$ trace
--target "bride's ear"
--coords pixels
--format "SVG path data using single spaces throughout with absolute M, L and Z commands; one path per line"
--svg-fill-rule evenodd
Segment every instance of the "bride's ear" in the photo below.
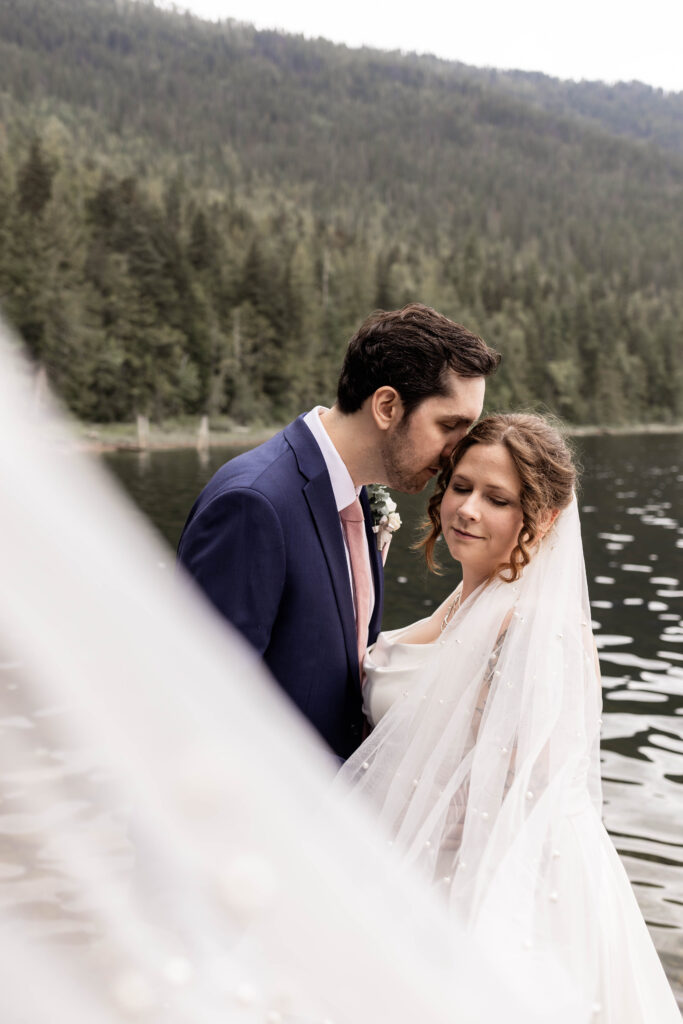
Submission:
M 542 540 L 551 528 L 559 514 L 560 509 L 550 509 L 544 513 L 540 520 L 537 537 L 538 541 Z

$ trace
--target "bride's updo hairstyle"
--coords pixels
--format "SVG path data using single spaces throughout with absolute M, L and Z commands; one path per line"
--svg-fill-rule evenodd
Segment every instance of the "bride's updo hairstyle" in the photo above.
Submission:
M 507 449 L 521 481 L 520 499 L 523 523 L 509 561 L 498 566 L 494 574 L 509 583 L 518 579 L 531 557 L 531 547 L 541 536 L 546 513 L 566 508 L 571 501 L 577 475 L 571 451 L 566 441 L 552 424 L 539 416 L 528 414 L 495 414 L 483 419 L 455 446 L 448 464 L 440 474 L 428 506 L 427 533 L 417 546 L 424 547 L 427 564 L 433 572 L 440 572 L 434 556 L 435 543 L 442 532 L 440 506 L 455 468 L 468 450 L 476 444 L 488 445 L 501 444 Z

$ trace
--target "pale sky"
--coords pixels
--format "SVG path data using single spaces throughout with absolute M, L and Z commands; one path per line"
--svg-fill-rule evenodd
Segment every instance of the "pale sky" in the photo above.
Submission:
M 339 0 L 335 3 L 314 0 L 183 0 L 175 5 L 210 19 L 234 18 L 254 24 L 259 28 L 277 28 L 311 37 L 322 36 L 335 42 L 433 54 L 473 65 L 541 71 L 560 78 L 600 80 L 609 82 L 637 80 L 672 91 L 683 91 L 683 0 L 553 0 L 421 0 L 405 7 L 397 0 Z M 158 6 L 173 6 L 172 0 L 156 0 Z

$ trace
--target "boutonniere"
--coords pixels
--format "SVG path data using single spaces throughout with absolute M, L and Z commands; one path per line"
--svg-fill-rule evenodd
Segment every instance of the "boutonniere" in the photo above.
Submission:
M 387 488 L 382 485 L 375 484 L 367 487 L 373 524 L 373 531 L 377 536 L 377 548 L 381 551 L 386 547 L 393 533 L 397 531 L 402 525 L 396 504 L 391 497 Z

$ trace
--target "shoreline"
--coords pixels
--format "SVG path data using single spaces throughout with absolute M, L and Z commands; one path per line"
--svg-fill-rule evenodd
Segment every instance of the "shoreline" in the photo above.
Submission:
M 74 424 L 74 448 L 96 454 L 120 451 L 140 452 L 195 448 L 202 449 L 223 447 L 228 448 L 251 447 L 266 441 L 285 425 L 259 426 L 219 426 L 201 435 L 196 421 L 186 423 L 175 423 L 166 427 L 162 425 L 150 425 L 148 433 L 144 440 L 139 438 L 135 424 L 88 424 L 79 422 Z M 674 424 L 636 424 L 612 426 L 604 425 L 576 425 L 567 427 L 567 434 L 572 437 L 679 434 L 683 432 L 683 422 Z
M 683 423 L 668 424 L 660 423 L 638 424 L 609 426 L 581 425 L 573 425 L 567 426 L 566 433 L 571 437 L 592 436 L 616 436 L 639 435 L 666 435 L 683 433 Z
M 75 428 L 74 444 L 79 450 L 97 454 L 120 451 L 140 452 L 147 451 L 166 451 L 192 448 L 203 449 L 217 447 L 236 448 L 254 446 L 268 440 L 285 425 L 229 428 L 218 428 L 200 436 L 198 428 L 175 426 L 167 429 L 162 425 L 150 425 L 149 432 L 144 441 L 139 438 L 135 424 L 95 425 L 78 423 Z

